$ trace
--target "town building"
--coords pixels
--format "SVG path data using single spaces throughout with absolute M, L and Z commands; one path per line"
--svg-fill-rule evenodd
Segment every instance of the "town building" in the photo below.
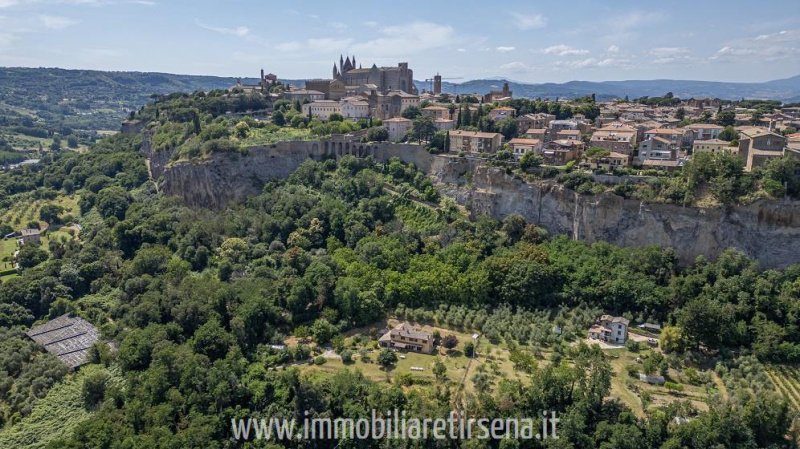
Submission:
M 708 140 L 717 139 L 724 128 L 721 125 L 698 123 L 687 125 L 684 129 L 690 130 L 693 134 L 693 140 Z
M 616 317 L 608 315 L 602 315 L 596 324 L 589 329 L 589 338 L 592 339 L 614 344 L 625 344 L 628 337 L 628 332 L 629 320 L 622 317 Z
M 523 134 L 532 129 L 544 129 L 549 128 L 550 122 L 556 119 L 555 115 L 543 113 L 538 113 L 534 114 L 526 114 L 516 118 L 515 120 L 517 124 L 519 134 Z
M 723 152 L 737 154 L 738 152 L 738 147 L 730 146 L 730 142 L 717 139 L 711 139 L 709 140 L 695 140 L 692 147 L 693 154 L 706 153 L 719 153 Z
M 502 142 L 502 135 L 498 133 L 479 132 L 475 131 L 449 130 L 450 144 L 450 150 L 455 152 L 478 153 L 495 153 L 500 149 Z
M 539 152 L 542 148 L 542 141 L 538 139 L 524 138 L 514 138 L 509 141 L 508 144 L 512 149 L 513 155 L 518 159 L 522 157 L 525 153 L 530 152 Z
M 433 338 L 432 334 L 423 331 L 406 322 L 398 324 L 398 325 L 384 334 L 379 339 L 379 344 L 383 347 L 393 349 L 413 351 L 429 354 L 433 351 Z
M 508 118 L 514 118 L 516 111 L 514 108 L 501 106 L 503 107 L 497 107 L 488 112 L 488 116 L 491 120 L 495 121 L 499 121 Z
M 431 105 L 425 107 L 421 109 L 421 114 L 432 117 L 434 119 L 450 119 L 450 110 L 446 107 L 435 105 Z
M 383 126 L 387 128 L 390 140 L 395 141 L 402 140 L 408 133 L 411 129 L 413 124 L 412 120 L 401 117 L 394 117 L 394 118 L 383 120 Z
M 641 161 L 651 160 L 670 161 L 676 160 L 677 156 L 677 147 L 668 140 L 657 136 L 656 137 L 648 138 L 640 144 L 638 158 Z
M 484 103 L 491 103 L 498 102 L 503 100 L 512 99 L 512 93 L 509 89 L 508 82 L 504 82 L 503 87 L 501 91 L 491 91 L 483 96 Z
M 579 159 L 584 149 L 584 142 L 568 139 L 561 139 L 552 141 L 546 144 L 541 154 L 542 154 L 544 164 L 551 165 L 565 165 L 568 161 Z
M 376 91 L 372 91 L 367 98 L 372 116 L 377 118 L 384 119 L 398 117 L 407 109 L 412 106 L 419 106 L 420 101 L 418 95 L 408 93 L 403 91 L 395 90 L 382 95 Z
M 437 130 L 441 131 L 454 129 L 455 127 L 455 121 L 451 119 L 443 119 L 439 118 L 439 119 L 434 120 L 434 126 L 435 124 Z
M 379 67 L 374 64 L 369 68 L 356 67 L 356 63 L 355 56 L 344 59 L 340 56 L 339 67 L 334 63 L 332 74 L 332 79 L 340 81 L 346 86 L 356 86 L 369 84 L 375 85 L 377 91 L 384 94 L 390 91 L 397 90 L 411 94 L 417 95 L 418 92 L 413 79 L 413 72 L 408 66 L 407 62 L 399 62 L 396 67 Z
M 738 152 L 745 162 L 745 170 L 750 171 L 754 168 L 762 165 L 772 158 L 782 157 L 787 144 L 787 140 L 784 136 L 771 132 L 767 129 L 754 127 L 749 127 L 740 130 L 739 135 L 739 143 Z
M 305 116 L 312 116 L 324 120 L 328 120 L 333 113 L 341 114 L 340 106 L 338 102 L 333 100 L 317 100 L 312 102 L 302 104 L 301 108 L 302 112 Z
M 325 93 L 315 90 L 301 89 L 283 91 L 282 98 L 293 102 L 298 101 L 301 103 L 305 102 L 309 102 L 320 101 L 325 99 Z

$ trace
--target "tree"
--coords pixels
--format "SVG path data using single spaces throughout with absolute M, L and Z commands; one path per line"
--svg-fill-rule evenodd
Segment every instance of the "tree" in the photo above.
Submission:
M 418 118 L 414 119 L 411 132 L 412 137 L 420 143 L 424 140 L 427 141 L 436 133 L 437 129 L 433 118 L 429 116 L 419 116 Z
M 501 229 L 505 232 L 510 242 L 515 243 L 520 240 L 525 230 L 527 223 L 523 216 L 516 214 L 511 214 L 503 219 L 503 224 Z
M 468 357 L 473 357 L 475 352 L 475 345 L 473 341 L 466 341 L 464 345 L 464 355 Z
M 54 204 L 44 204 L 40 209 L 39 215 L 41 220 L 51 224 L 59 224 L 60 220 L 59 215 L 64 212 L 64 208 L 58 205 Z
M 348 349 L 344 349 L 340 354 L 343 363 L 345 364 L 349 364 L 353 362 L 353 352 Z
M 287 123 L 286 122 L 285 116 L 283 112 L 279 110 L 276 110 L 272 115 L 272 121 L 275 125 L 279 126 L 283 126 Z
M 458 342 L 458 340 L 456 336 L 452 334 L 449 334 L 442 338 L 442 342 L 441 343 L 443 347 L 449 351 L 453 349 L 457 346 Z
M 436 379 L 440 382 L 446 379 L 447 370 L 446 366 L 441 360 L 437 359 L 433 366 L 432 371 Z
M 96 202 L 97 211 L 105 218 L 115 217 L 120 220 L 124 219 L 125 215 L 130 203 L 130 198 L 127 192 L 121 186 L 113 186 L 102 189 L 98 192 Z
M 337 332 L 336 327 L 329 322 L 325 318 L 316 319 L 311 327 L 311 333 L 317 344 L 322 345 L 329 343 L 334 336 Z
M 718 137 L 720 140 L 731 141 L 735 140 L 738 136 L 738 135 L 733 126 L 729 125 L 725 127 L 723 131 L 721 131 Z
M 103 400 L 105 396 L 106 388 L 109 377 L 108 373 L 104 371 L 98 371 L 90 374 L 85 377 L 82 387 L 82 397 L 87 408 L 93 408 Z
M 659 341 L 659 346 L 665 353 L 680 352 L 684 350 L 684 340 L 681 329 L 679 327 L 671 326 L 666 326 L 662 329 Z
M 344 121 L 344 117 L 339 113 L 334 112 L 329 115 L 328 121 L 331 122 L 340 122 Z
M 250 127 L 246 121 L 239 121 L 235 126 L 235 134 L 237 138 L 243 139 L 247 137 L 249 133 L 250 129 Z
M 717 122 L 720 126 L 734 126 L 736 121 L 735 116 L 735 111 L 723 111 L 718 113 L 716 118 Z
M 398 358 L 394 351 L 387 348 L 383 348 L 380 352 L 377 358 L 378 363 L 385 369 L 388 370 L 397 362 Z
M 520 166 L 522 169 L 526 169 L 540 166 L 544 159 L 533 151 L 526 151 L 520 159 Z
M 48 253 L 37 244 L 32 242 L 28 242 L 21 247 L 16 257 L 16 261 L 20 268 L 31 268 L 45 261 L 48 257 Z
M 401 114 L 402 117 L 408 119 L 414 120 L 422 115 L 420 108 L 412 105 L 412 106 L 407 107 Z
M 78 148 L 79 144 L 77 137 L 73 135 L 71 135 L 67 137 L 67 143 L 68 147 L 74 149 Z
M 509 140 L 517 136 L 518 130 L 518 125 L 515 119 L 508 117 L 503 119 L 496 123 L 496 127 L 497 131 L 503 135 L 506 140 Z
M 382 127 L 373 127 L 369 128 L 367 135 L 368 141 L 381 142 L 385 141 L 389 139 L 389 134 L 387 129 L 381 126 Z
M 61 138 L 58 136 L 54 136 L 51 144 L 49 148 L 53 152 L 57 152 L 61 150 Z

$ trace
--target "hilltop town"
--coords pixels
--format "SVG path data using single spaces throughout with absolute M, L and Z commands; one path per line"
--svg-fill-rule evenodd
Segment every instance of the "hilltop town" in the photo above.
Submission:
M 706 153 L 735 155 L 742 161 L 744 170 L 749 172 L 776 159 L 800 156 L 800 106 L 765 100 L 727 101 L 711 98 L 675 98 L 671 92 L 659 97 L 628 98 L 599 102 L 591 96 L 577 99 L 533 99 L 515 98 L 506 81 L 502 89 L 485 93 L 446 94 L 441 92 L 442 78 L 438 73 L 431 80 L 430 89 L 416 87 L 408 62 L 401 62 L 395 67 L 356 68 L 355 57 L 348 56 L 334 65 L 331 79 L 308 79 L 303 86 L 282 83 L 275 74 L 262 74 L 258 85 L 235 84 L 229 91 L 265 94 L 275 105 L 284 100 L 295 106 L 291 117 L 303 117 L 302 125 L 295 119 L 290 125 L 309 126 L 309 121 L 332 122 L 342 121 L 380 123 L 385 133 L 362 129 L 347 134 L 353 141 L 378 140 L 424 144 L 435 151 L 522 161 L 525 165 L 575 166 L 591 170 L 617 173 L 668 172 L 681 169 L 693 156 Z M 283 110 L 273 122 L 288 123 Z

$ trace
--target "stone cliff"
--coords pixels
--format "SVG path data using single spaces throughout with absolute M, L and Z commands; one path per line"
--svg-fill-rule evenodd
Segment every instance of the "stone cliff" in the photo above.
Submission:
M 308 142 L 284 142 L 268 147 L 251 148 L 247 155 L 218 154 L 206 160 L 165 163 L 164 156 L 153 155 L 151 165 L 164 193 L 182 197 L 188 204 L 219 209 L 257 193 L 265 182 L 286 177 L 308 158 L 338 157 L 344 154 L 370 155 L 381 162 L 396 156 L 417 166 L 429 174 L 442 191 L 468 207 L 473 214 L 486 214 L 498 219 L 515 213 L 555 234 L 563 234 L 589 242 L 604 241 L 623 246 L 659 245 L 674 247 L 682 263 L 688 263 L 701 254 L 712 259 L 727 247 L 736 247 L 759 261 L 762 267 L 780 267 L 800 262 L 800 201 L 762 201 L 729 209 L 707 209 L 641 202 L 606 193 L 599 195 L 580 195 L 555 183 L 527 183 L 498 168 L 488 167 L 475 160 L 450 156 L 432 156 L 416 145 L 384 144 L 355 144 L 350 147 L 312 141 Z

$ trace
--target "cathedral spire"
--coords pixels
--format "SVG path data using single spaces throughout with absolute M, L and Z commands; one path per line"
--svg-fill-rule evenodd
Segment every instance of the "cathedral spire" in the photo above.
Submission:
M 332 74 L 333 74 L 332 78 L 337 78 L 338 76 L 338 72 L 336 64 L 334 62 L 333 67 Z
M 339 68 L 340 73 L 343 73 L 344 71 L 344 60 L 342 55 L 340 53 L 340 57 Z

